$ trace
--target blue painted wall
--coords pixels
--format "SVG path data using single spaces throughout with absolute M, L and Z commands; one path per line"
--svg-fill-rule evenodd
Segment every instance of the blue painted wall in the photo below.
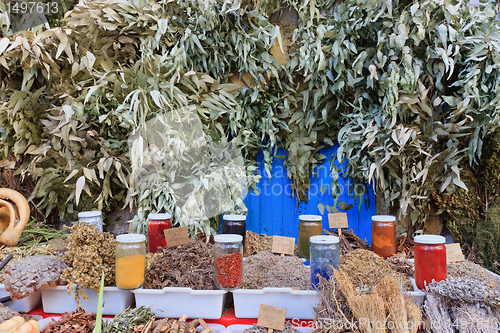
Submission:
M 268 235 L 280 235 L 298 238 L 298 216 L 304 214 L 311 214 L 320 215 L 318 203 L 333 206 L 334 201 L 330 193 L 331 186 L 330 167 L 328 158 L 317 168 L 318 177 L 311 177 L 311 187 L 307 203 L 301 202 L 297 207 L 296 198 L 291 198 L 291 181 L 286 175 L 286 170 L 281 159 L 275 158 L 272 164 L 272 176 L 270 180 L 264 169 L 263 156 L 261 152 L 257 158 L 259 172 L 262 177 L 258 186 L 260 196 L 252 191 L 246 197 L 244 201 L 248 209 L 247 224 L 247 229 L 257 233 L 264 233 Z M 350 180 L 340 177 L 339 182 L 341 189 L 340 201 L 344 201 L 348 204 L 354 204 L 353 208 L 347 211 L 349 226 L 359 237 L 364 238 L 371 243 L 371 216 L 375 214 L 375 195 L 370 185 L 367 196 L 369 204 L 367 208 L 364 201 L 359 209 L 353 198 L 349 197 L 347 192 Z M 336 154 L 337 146 L 320 151 L 329 158 L 332 154 Z M 328 230 L 328 213 L 325 208 L 323 216 L 323 228 Z M 324 194 L 320 194 L 320 189 L 326 185 L 328 189 Z M 284 149 L 277 153 L 285 156 Z

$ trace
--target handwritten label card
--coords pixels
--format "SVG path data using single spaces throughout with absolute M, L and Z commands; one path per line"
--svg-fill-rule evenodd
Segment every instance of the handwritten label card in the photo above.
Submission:
M 263 327 L 269 328 L 277 330 L 284 330 L 287 308 L 281 308 L 263 304 L 260 304 L 259 314 L 258 319 L 257 325 Z
M 452 244 L 445 244 L 446 249 L 446 253 L 447 263 L 452 263 L 464 261 L 466 261 L 459 243 L 454 243 Z
M 178 246 L 186 244 L 191 242 L 191 240 L 188 235 L 186 227 L 178 227 L 174 228 L 166 229 L 164 231 L 166 242 L 166 246 L 169 247 Z
M 328 216 L 329 223 L 329 227 L 332 229 L 348 228 L 348 226 L 347 213 L 329 213 Z
M 291 255 L 294 255 L 295 245 L 295 238 L 291 237 L 275 236 L 273 236 L 273 239 L 271 252 L 275 253 Z

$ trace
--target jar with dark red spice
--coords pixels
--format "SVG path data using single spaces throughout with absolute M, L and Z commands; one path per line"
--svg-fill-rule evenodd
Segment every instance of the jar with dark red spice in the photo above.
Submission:
M 240 234 L 243 238 L 243 245 L 245 244 L 246 226 L 246 215 L 241 215 L 229 214 L 223 216 L 222 233 L 225 234 Z
M 214 236 L 214 264 L 215 268 L 214 277 L 216 287 L 225 290 L 231 290 L 239 288 L 242 284 L 243 270 L 243 253 L 242 236 L 234 234 L 222 234 Z
M 172 227 L 171 219 L 171 214 L 167 213 L 153 213 L 148 216 L 149 221 L 148 226 L 148 248 L 150 253 L 156 253 L 160 247 L 166 247 L 166 241 L 164 233 L 164 230 Z

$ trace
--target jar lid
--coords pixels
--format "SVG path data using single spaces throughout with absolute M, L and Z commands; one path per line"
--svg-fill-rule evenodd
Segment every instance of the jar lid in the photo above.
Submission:
M 397 219 L 393 216 L 387 215 L 376 215 L 372 216 L 372 221 L 385 222 L 393 222 Z
M 233 214 L 223 215 L 223 220 L 238 221 L 246 221 L 246 217 L 245 215 Z
M 225 243 L 242 242 L 243 238 L 241 235 L 233 234 L 219 234 L 214 236 L 214 241 L 217 242 L 221 243 Z
M 146 240 L 146 236 L 142 234 L 121 234 L 116 237 L 116 241 L 122 243 L 136 243 L 143 242 Z
M 172 217 L 170 213 L 152 213 L 148 215 L 148 219 L 151 220 L 168 220 Z
M 93 217 L 102 216 L 102 212 L 97 210 L 93 211 L 87 211 L 79 212 L 78 215 L 79 218 L 84 218 Z
M 415 243 L 426 244 L 444 244 L 445 242 L 445 237 L 437 235 L 418 235 L 420 236 L 415 236 L 414 239 Z
M 310 239 L 310 243 L 319 244 L 335 244 L 339 243 L 339 237 L 335 236 L 327 235 L 318 235 L 314 236 L 311 236 Z
M 300 221 L 322 221 L 322 216 L 320 215 L 300 215 L 299 218 Z

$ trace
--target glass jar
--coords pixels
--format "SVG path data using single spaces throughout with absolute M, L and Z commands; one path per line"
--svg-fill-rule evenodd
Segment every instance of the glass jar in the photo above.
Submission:
M 391 256 L 396 253 L 396 234 L 395 217 L 387 215 L 376 215 L 372 217 L 372 251 L 382 257 L 386 258 Z
M 318 215 L 299 215 L 299 226 L 298 247 L 298 251 L 299 257 L 305 258 L 309 258 L 310 254 L 310 236 L 322 235 L 322 216 Z
M 414 253 L 415 267 L 415 281 L 418 288 L 424 290 L 427 285 L 434 281 L 438 282 L 447 279 L 447 265 L 445 241 L 445 237 L 436 235 L 421 235 L 414 237 L 415 245 Z
M 223 215 L 222 234 L 237 234 L 242 236 L 243 240 L 243 247 L 245 243 L 246 227 L 246 216 L 242 215 Z
M 169 229 L 172 227 L 171 218 L 171 214 L 167 213 L 152 213 L 148 215 L 149 222 L 148 225 L 148 248 L 150 253 L 156 253 L 160 247 L 166 247 L 166 241 L 164 231 L 165 229 Z
M 145 235 L 139 234 L 123 234 L 116 237 L 116 244 L 115 265 L 116 271 L 115 275 L 116 279 L 116 286 L 121 289 L 134 289 L 142 287 L 144 281 L 145 269 L 146 239 Z
M 86 223 L 95 227 L 101 232 L 103 232 L 103 223 L 102 212 L 100 211 L 85 211 L 83 212 L 79 212 L 78 215 L 78 219 L 79 223 L 85 222 Z
M 333 269 L 338 269 L 340 262 L 340 255 L 339 238 L 335 236 L 312 236 L 310 239 L 310 259 L 311 283 L 313 288 L 317 289 L 319 281 L 319 276 L 320 276 L 328 280 L 333 276 Z
M 240 287 L 242 282 L 243 268 L 242 270 L 243 256 L 242 236 L 234 234 L 220 234 L 214 236 L 214 267 L 215 265 L 214 279 L 216 287 L 220 289 L 229 290 L 235 289 Z

